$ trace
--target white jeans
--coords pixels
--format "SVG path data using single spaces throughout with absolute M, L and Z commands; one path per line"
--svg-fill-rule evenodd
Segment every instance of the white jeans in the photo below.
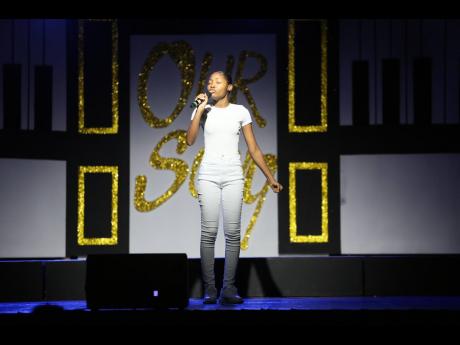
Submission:
M 205 287 L 215 287 L 214 259 L 214 247 L 218 229 L 220 208 L 222 205 L 223 215 L 223 223 L 225 239 L 225 263 L 223 287 L 234 287 L 236 271 L 240 252 L 241 218 L 244 180 L 241 163 L 241 161 L 221 159 L 223 160 L 203 161 L 199 169 L 197 186 L 198 196 L 201 212 L 201 231 L 200 248 L 202 276 Z

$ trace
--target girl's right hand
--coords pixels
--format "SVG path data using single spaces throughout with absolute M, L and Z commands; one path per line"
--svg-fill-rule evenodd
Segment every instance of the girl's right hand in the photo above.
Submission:
M 200 93 L 200 95 L 199 93 L 195 99 L 196 100 L 201 99 L 199 100 L 203 100 L 202 101 L 198 107 L 198 110 L 203 110 L 207 104 L 208 100 L 208 97 L 206 93 Z

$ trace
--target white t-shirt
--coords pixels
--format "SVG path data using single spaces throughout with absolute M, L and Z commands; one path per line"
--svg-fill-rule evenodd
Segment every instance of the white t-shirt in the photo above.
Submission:
M 252 122 L 250 114 L 247 108 L 242 105 L 234 104 L 230 103 L 227 107 L 223 108 L 212 107 L 208 112 L 204 128 L 204 132 L 205 154 L 202 161 L 209 161 L 225 159 L 226 160 L 240 159 L 240 155 L 238 149 L 240 131 L 242 127 Z M 196 108 L 192 113 L 191 120 L 193 120 L 197 110 Z

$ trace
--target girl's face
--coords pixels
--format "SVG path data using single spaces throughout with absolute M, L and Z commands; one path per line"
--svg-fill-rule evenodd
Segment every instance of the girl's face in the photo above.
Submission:
M 211 96 L 214 100 L 218 100 L 224 98 L 227 94 L 227 93 L 231 91 L 232 87 L 232 85 L 228 83 L 225 77 L 222 73 L 218 72 L 214 72 L 209 78 L 207 87 L 208 91 L 211 95 Z

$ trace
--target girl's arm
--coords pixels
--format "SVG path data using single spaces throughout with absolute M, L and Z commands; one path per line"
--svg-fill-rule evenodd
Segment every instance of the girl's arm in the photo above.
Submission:
M 243 126 L 243 132 L 247 145 L 249 153 L 251 157 L 266 177 L 270 186 L 275 193 L 279 192 L 284 188 L 281 184 L 276 181 L 268 167 L 264 159 L 263 154 L 258 145 L 256 141 L 254 133 L 253 134 L 252 124 L 250 124 Z

